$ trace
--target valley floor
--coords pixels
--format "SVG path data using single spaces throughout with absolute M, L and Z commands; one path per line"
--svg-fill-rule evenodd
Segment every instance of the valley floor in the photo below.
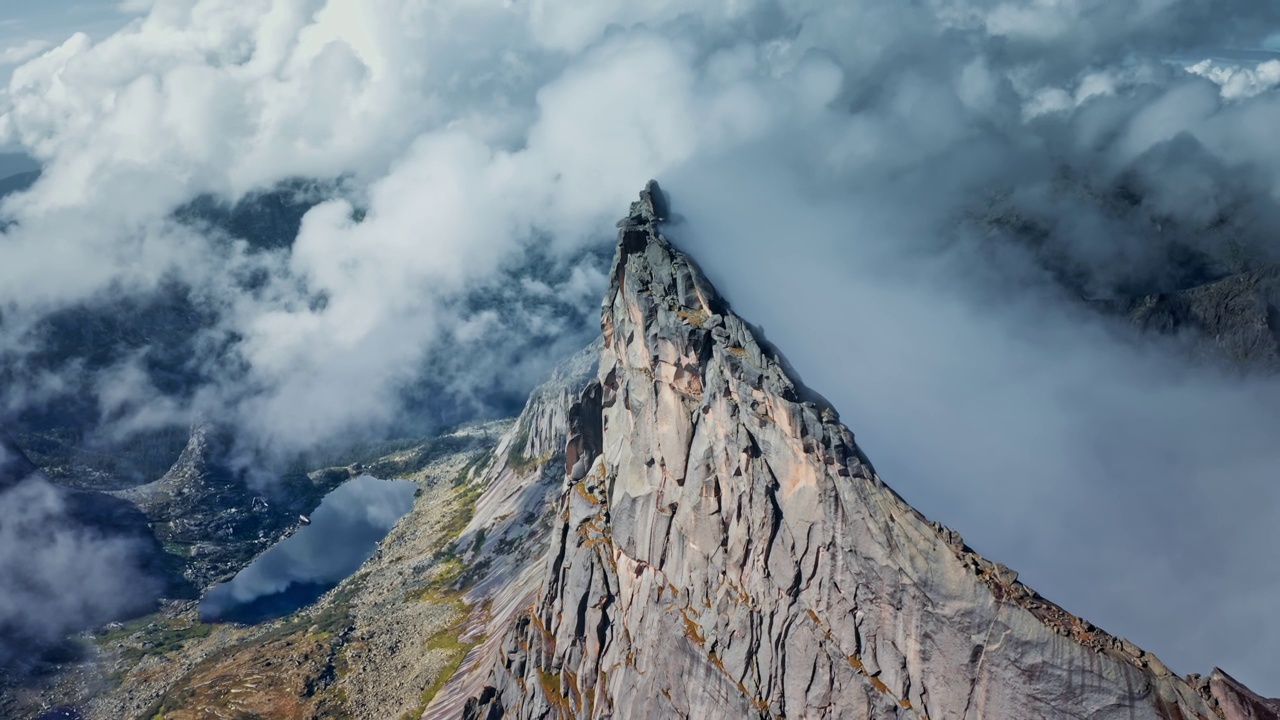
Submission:
M 359 570 L 316 603 L 285 618 L 255 626 L 201 623 L 195 602 L 169 603 L 158 613 L 124 624 L 115 624 L 84 638 L 91 660 L 66 668 L 43 687 L 29 688 L 12 699 L 19 717 L 38 716 L 41 708 L 75 706 L 86 720 L 189 720 L 250 717 L 373 720 L 418 717 L 430 699 L 465 656 L 468 646 L 458 640 L 470 614 L 460 588 L 463 565 L 455 554 L 454 542 L 473 514 L 479 490 L 465 480 L 490 457 L 492 450 L 472 449 L 443 453 L 410 477 L 421 487 L 413 509 L 396 524 L 375 553 Z M 500 436 L 510 423 L 499 421 L 457 431 L 489 437 Z

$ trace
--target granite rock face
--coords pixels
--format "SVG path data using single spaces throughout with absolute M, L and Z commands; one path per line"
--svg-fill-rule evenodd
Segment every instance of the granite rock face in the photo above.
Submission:
M 884 484 L 832 408 L 792 379 L 783 360 L 734 313 L 689 259 L 669 244 L 659 231 L 666 212 L 661 191 L 651 182 L 621 225 L 620 239 L 602 312 L 603 344 L 597 374 L 567 413 L 562 474 L 544 558 L 536 567 L 526 602 L 488 626 L 491 637 L 452 682 L 470 690 L 462 715 L 469 718 L 787 717 L 792 718 L 1280 718 L 1274 702 L 1257 697 L 1218 670 L 1207 678 L 1174 676 L 1156 657 L 1062 610 L 1019 582 L 1015 571 L 974 554 L 956 532 L 929 521 Z
M 474 485 L 483 489 L 470 522 L 456 541 L 473 583 L 465 598 L 473 610 L 460 641 L 475 644 L 454 674 L 425 709 L 423 720 L 453 720 L 462 714 L 469 698 L 484 691 L 490 659 L 500 653 L 508 630 L 534 599 L 542 581 L 545 552 L 559 523 L 554 514 L 561 497 L 569 413 L 584 387 L 594 379 L 602 345 L 599 339 L 556 368 L 551 377 L 532 392 L 520 416 L 498 442 L 488 463 L 475 474 Z
M 599 339 L 560 365 L 547 380 L 533 391 L 523 411 L 509 431 L 498 441 L 492 461 L 479 480 L 486 490 L 479 498 L 474 516 L 459 538 L 459 547 L 467 548 L 462 560 L 469 566 L 484 568 L 483 577 L 472 590 L 473 599 L 485 596 L 492 590 L 505 585 L 540 560 L 546 545 L 547 513 L 557 503 L 560 492 L 569 412 L 576 398 L 595 375 L 601 347 Z

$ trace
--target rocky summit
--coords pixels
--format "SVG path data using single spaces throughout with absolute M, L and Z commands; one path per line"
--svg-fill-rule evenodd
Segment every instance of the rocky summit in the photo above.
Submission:
M 1154 655 L 1073 615 L 1020 582 L 1016 571 L 974 553 L 957 532 L 928 520 L 884 483 L 832 406 L 799 381 L 779 352 L 733 311 L 692 261 L 663 237 L 667 201 L 651 182 L 622 222 L 601 318 L 602 338 L 565 362 L 532 393 L 516 421 L 464 426 L 414 448 L 399 448 L 360 470 L 417 481 L 420 497 L 362 568 L 312 605 L 288 617 L 254 626 L 202 623 L 193 600 L 169 602 L 160 612 L 94 635 L 98 669 L 75 681 L 27 689 L 1 711 L 75 704 L 86 720 L 127 718 L 180 720 L 235 717 L 433 720 L 688 718 L 1057 718 L 1193 720 L 1280 719 L 1280 702 L 1258 696 L 1221 671 L 1179 678 Z M 226 463 L 226 437 L 198 426 L 174 468 L 159 481 L 115 494 L 141 511 L 189 584 L 199 589 L 239 568 L 281 534 L 298 508 L 255 494 Z M 318 469 L 288 485 L 293 502 L 312 499 L 360 467 Z M 13 451 L 11 468 L 33 467 Z
M 1162 718 L 1280 718 L 1280 703 L 1257 696 L 1217 669 L 1208 676 L 1176 677 L 1157 657 L 1067 612 L 1020 582 L 1017 573 L 970 550 L 958 533 L 922 516 L 884 483 L 832 408 L 798 382 L 781 356 L 736 315 L 694 264 L 662 235 L 665 201 L 652 182 L 623 222 L 602 315 L 603 344 L 596 376 L 574 400 L 567 414 L 562 483 L 550 514 L 552 526 L 521 607 L 495 617 L 488 629 L 491 641 L 478 646 L 451 684 L 472 689 L 466 698 L 440 696 L 426 717 L 509 718 Z M 512 494 L 500 481 L 485 494 Z

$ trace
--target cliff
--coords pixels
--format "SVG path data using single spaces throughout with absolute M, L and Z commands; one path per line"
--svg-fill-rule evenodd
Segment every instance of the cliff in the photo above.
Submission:
M 1194 356 L 1207 359 L 1221 358 L 1243 369 L 1272 373 L 1280 369 L 1280 266 L 1270 265 L 1186 289 L 1121 300 L 1094 302 L 1102 309 L 1125 317 L 1140 330 L 1168 335 L 1185 334 L 1191 342 Z
M 465 696 L 465 718 L 784 717 L 962 718 L 967 717 L 1206 718 L 1275 718 L 1280 710 L 1220 672 L 1180 679 L 1155 657 L 1058 607 L 1018 581 L 1016 572 L 973 553 L 956 532 L 924 518 L 882 481 L 834 410 L 793 378 L 784 360 L 737 317 L 692 262 L 663 238 L 664 199 L 652 182 L 623 222 L 602 315 L 603 344 L 596 378 L 571 402 L 559 493 L 545 493 L 552 504 L 545 553 L 521 583 L 510 579 L 488 584 L 489 602 L 506 592 L 505 610 L 487 624 L 489 640 L 478 647 L 449 684 Z M 511 496 L 511 477 L 490 474 L 485 496 Z M 425 717 L 442 717 L 461 694 L 456 692 L 428 707 Z M 523 512 L 538 517 L 535 500 Z

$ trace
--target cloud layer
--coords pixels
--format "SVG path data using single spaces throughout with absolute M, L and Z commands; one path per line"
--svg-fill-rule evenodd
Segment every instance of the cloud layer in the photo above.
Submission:
M 425 2 L 417 0 L 157 0 L 144 17 L 99 43 L 77 35 L 14 71 L 0 114 L 0 140 L 21 145 L 45 165 L 39 182 L 0 207 L 12 221 L 0 239 L 0 345 L 15 382 L 4 398 L 11 414 L 87 387 L 103 420 L 121 432 L 211 414 L 234 424 L 248 442 L 283 453 L 358 431 L 386 431 L 445 397 L 519 394 L 555 356 L 589 337 L 613 223 L 648 177 L 664 181 L 688 222 L 678 230 L 746 317 L 761 321 L 816 388 L 836 400 L 891 484 L 992 555 L 1019 568 L 1044 593 L 1151 648 L 1184 673 L 1214 662 L 1265 690 L 1280 692 L 1267 660 L 1280 635 L 1267 609 L 1280 597 L 1280 573 L 1262 532 L 1278 508 L 1265 480 L 1276 465 L 1272 382 L 1184 368 L 1171 345 L 1136 346 L 1072 305 L 1072 292 L 1095 297 L 1165 289 L 1276 259 L 1280 154 L 1271 138 L 1280 110 L 1269 65 L 1227 70 L 1168 62 L 1229 47 L 1258 47 L 1280 21 L 1274 2 L 1238 2 L 1228 14 L 1191 0 L 1069 0 L 1029 4 L 978 0 L 822 2 Z M 196 381 L 178 391 L 164 384 L 154 340 L 97 364 L 74 355 L 39 364 L 50 316 L 168 292 L 174 286 L 210 313 L 177 364 Z M 201 195 L 232 202 L 298 177 L 330 183 L 290 244 L 267 247 L 183 220 L 173 212 Z
M 25 464 L 0 444 L 0 479 L 8 481 L 0 484 L 0 668 L 36 663 L 47 644 L 60 640 L 66 633 L 84 630 L 146 607 L 160 587 L 155 578 L 145 570 L 147 546 L 130 530 L 114 526 L 112 509 L 104 504 L 89 505 L 81 498 L 55 487 L 37 473 L 25 477 Z

